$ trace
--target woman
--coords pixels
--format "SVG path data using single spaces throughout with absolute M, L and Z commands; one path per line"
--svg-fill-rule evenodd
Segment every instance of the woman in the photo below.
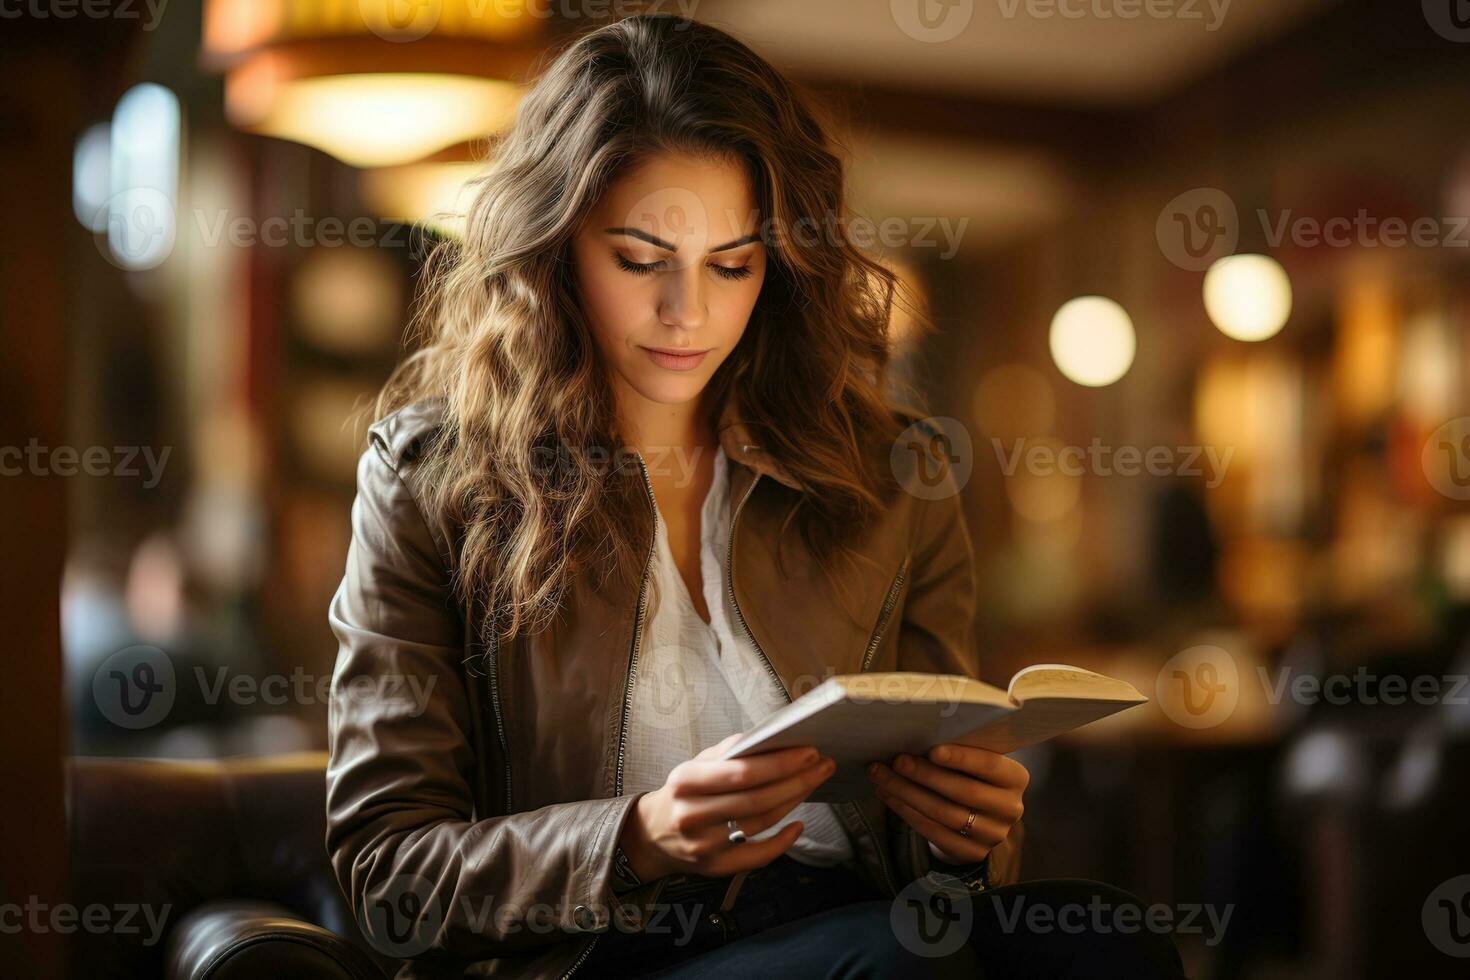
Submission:
M 360 465 L 348 568 L 329 615 L 341 645 L 331 699 L 327 845 L 340 881 L 373 944 L 407 963 L 400 975 L 594 976 L 652 972 L 877 975 L 915 966 L 932 975 L 976 976 L 988 945 L 981 914 L 969 939 L 942 949 L 899 920 L 913 899 L 948 902 L 1015 880 L 1025 771 L 1015 760 L 958 745 L 873 768 L 879 799 L 864 805 L 803 802 L 832 769 L 810 746 L 725 763 L 718 755 L 741 731 L 831 674 L 896 669 L 975 675 L 973 555 L 955 493 L 905 493 L 915 457 L 892 449 L 919 414 L 890 405 L 883 393 L 893 279 L 842 235 L 843 169 L 814 114 L 775 70 L 727 34 L 680 18 L 640 15 L 587 34 L 562 53 L 528 93 L 471 205 L 463 244 L 431 260 L 422 345 L 385 387 Z

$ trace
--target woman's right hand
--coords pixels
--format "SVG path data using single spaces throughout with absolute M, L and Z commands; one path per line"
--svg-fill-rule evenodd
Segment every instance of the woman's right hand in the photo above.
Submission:
M 810 746 L 786 748 L 734 760 L 720 760 L 720 755 L 744 733 L 735 733 L 672 769 L 663 787 L 641 795 L 624 827 L 621 842 L 635 873 L 646 883 L 671 873 L 691 873 L 718 878 L 764 866 L 785 851 L 802 834 L 802 823 L 795 820 L 765 841 L 753 837 L 776 824 L 835 771 L 835 763 Z M 748 840 L 738 844 L 729 841 L 728 819 L 735 819 Z

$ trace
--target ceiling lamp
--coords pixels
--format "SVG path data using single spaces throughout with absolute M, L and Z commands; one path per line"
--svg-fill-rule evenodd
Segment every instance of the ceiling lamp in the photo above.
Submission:
M 327 0 L 207 0 L 204 27 L 204 61 L 225 73 L 225 110 L 231 123 L 244 130 L 314 146 L 357 168 L 405 164 L 496 133 L 510 122 L 520 94 L 519 85 L 544 47 L 541 18 L 530 5 L 495 4 L 477 0 L 436 0 L 432 3 L 405 4 L 396 0 L 361 0 L 355 4 Z
M 439 233 L 459 238 L 464 235 L 465 217 L 475 189 L 468 183 L 485 168 L 485 164 L 473 162 L 444 162 L 426 161 L 403 166 L 366 170 L 359 176 L 359 186 L 364 200 L 374 213 L 385 219 L 428 227 Z

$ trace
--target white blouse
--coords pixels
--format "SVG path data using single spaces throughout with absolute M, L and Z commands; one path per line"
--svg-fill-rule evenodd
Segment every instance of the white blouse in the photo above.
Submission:
M 700 522 L 703 595 L 712 620 L 708 624 L 699 616 L 673 558 L 662 513 L 658 513 L 653 571 L 661 601 L 648 610 L 637 661 L 624 762 L 623 792 L 632 793 L 659 789 L 675 766 L 737 731 L 748 731 L 766 715 L 787 703 L 785 694 L 736 617 L 725 576 L 730 519 L 728 460 L 721 447 L 715 457 L 713 483 L 702 505 Z M 795 819 L 803 822 L 803 832 L 786 853 L 798 861 L 816 866 L 854 865 L 850 842 L 830 803 L 801 803 L 776 824 L 750 838 L 765 840 Z

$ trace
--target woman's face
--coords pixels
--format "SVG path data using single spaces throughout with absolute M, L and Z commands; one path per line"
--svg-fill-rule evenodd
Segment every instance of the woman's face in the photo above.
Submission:
M 654 156 L 613 184 L 573 240 L 573 263 L 582 305 L 597 344 L 612 373 L 612 382 L 622 405 L 630 394 L 664 405 L 682 404 L 697 398 L 743 335 L 764 279 L 766 254 L 758 235 L 759 219 L 744 169 L 737 164 L 696 157 Z

